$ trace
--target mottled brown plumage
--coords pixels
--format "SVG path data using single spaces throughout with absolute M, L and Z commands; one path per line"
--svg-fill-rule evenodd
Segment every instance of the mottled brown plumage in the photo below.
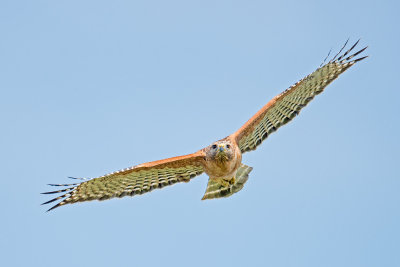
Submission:
M 62 195 L 44 203 L 47 204 L 58 200 L 62 200 L 48 210 L 67 204 L 93 200 L 103 200 L 118 197 L 139 195 L 155 189 L 180 182 L 187 182 L 204 172 L 209 176 L 209 180 L 206 191 L 202 199 L 209 199 L 229 196 L 241 190 L 247 180 L 252 168 L 242 164 L 242 154 L 248 151 L 256 149 L 269 135 L 280 127 L 293 119 L 299 112 L 306 105 L 330 83 L 346 70 L 365 57 L 351 60 L 356 56 L 364 51 L 366 47 L 351 55 L 347 56 L 359 42 L 357 41 L 351 48 L 339 56 L 347 42 L 335 57 L 312 73 L 272 99 L 237 131 L 231 135 L 212 144 L 192 154 L 141 164 L 96 178 L 73 184 L 49 184 L 53 186 L 72 186 L 65 189 L 45 193 L 43 194 L 63 193 Z

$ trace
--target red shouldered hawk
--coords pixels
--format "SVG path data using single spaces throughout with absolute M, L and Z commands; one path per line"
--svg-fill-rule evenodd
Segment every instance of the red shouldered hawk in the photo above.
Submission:
M 368 56 L 352 59 L 364 51 L 366 47 L 353 54 L 349 55 L 356 46 L 359 40 L 347 51 L 341 54 L 348 41 L 334 57 L 324 65 L 326 58 L 321 66 L 312 73 L 299 81 L 283 92 L 272 99 L 251 118 L 236 132 L 192 154 L 141 164 L 96 178 L 73 184 L 49 184 L 53 186 L 70 186 L 65 189 L 43 193 L 44 194 L 63 193 L 62 195 L 42 204 L 46 204 L 60 200 L 55 206 L 51 207 L 48 211 L 63 205 L 92 200 L 105 200 L 109 198 L 139 195 L 150 191 L 180 182 L 188 182 L 193 178 L 205 172 L 209 177 L 208 184 L 203 199 L 209 199 L 227 197 L 241 190 L 246 182 L 252 168 L 242 164 L 242 154 L 248 151 L 254 150 L 272 133 L 280 127 L 293 119 L 315 96 L 323 91 L 325 87 L 357 62 L 366 58 Z

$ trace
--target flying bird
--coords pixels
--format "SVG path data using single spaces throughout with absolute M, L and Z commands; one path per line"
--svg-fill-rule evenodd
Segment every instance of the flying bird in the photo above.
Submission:
M 347 51 L 342 53 L 348 42 L 348 39 L 345 44 L 340 50 L 329 62 L 325 63 L 329 55 L 325 59 L 323 63 L 313 72 L 273 98 L 252 117 L 238 130 L 232 134 L 192 154 L 165 159 L 141 164 L 121 170 L 99 177 L 91 179 L 76 178 L 84 181 L 71 184 L 49 184 L 53 186 L 60 186 L 68 188 L 42 193 L 47 194 L 63 193 L 60 195 L 42 204 L 47 204 L 60 200 L 57 204 L 51 207 L 48 211 L 67 204 L 95 200 L 104 200 L 119 197 L 139 195 L 160 188 L 180 182 L 188 182 L 193 178 L 203 173 L 207 174 L 209 178 L 206 190 L 202 200 L 231 196 L 242 189 L 247 180 L 252 168 L 242 163 L 242 155 L 246 152 L 254 150 L 272 133 L 291 120 L 318 94 L 328 85 L 340 75 L 356 63 L 366 58 L 365 56 L 354 59 L 368 47 L 365 47 L 357 52 L 350 54 L 357 45 L 359 40 Z

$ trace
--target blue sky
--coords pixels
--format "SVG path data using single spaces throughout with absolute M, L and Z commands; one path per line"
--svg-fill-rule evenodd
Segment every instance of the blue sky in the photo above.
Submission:
M 5 1 L 0 3 L 0 97 L 2 183 L 0 247 L 2 266 L 330 266 L 400 266 L 399 161 L 399 59 L 400 33 L 397 1 L 172 1 Z M 301 112 L 300 116 L 271 136 L 255 152 L 244 154 L 243 163 L 255 167 L 244 189 L 230 198 L 211 201 L 200 201 L 208 179 L 204 174 L 187 184 L 180 184 L 137 197 L 65 206 L 49 213 L 40 204 L 49 198 L 38 193 L 51 189 L 46 183 L 69 183 L 67 176 L 94 177 L 136 164 L 193 152 L 235 131 L 271 98 L 318 67 L 330 49 L 337 51 L 349 36 L 352 42 L 361 37 L 370 57 L 346 72 Z

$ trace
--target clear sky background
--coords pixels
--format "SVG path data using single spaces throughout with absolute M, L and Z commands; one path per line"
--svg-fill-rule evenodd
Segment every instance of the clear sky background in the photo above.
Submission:
M 400 25 L 398 1 L 97 1 L 4 1 L 0 1 L 0 114 L 1 210 L 0 253 L 2 266 L 331 266 L 400 266 L 400 220 L 399 69 Z M 242 192 L 226 199 L 201 201 L 208 179 L 204 174 L 187 184 L 180 184 L 137 197 L 64 206 L 49 213 L 40 204 L 50 197 L 38 194 L 52 189 L 47 183 L 69 183 L 67 176 L 94 177 L 136 164 L 193 152 L 235 131 L 271 98 L 318 67 L 330 49 L 337 51 L 349 36 L 354 43 L 361 36 L 360 48 L 367 44 L 370 57 L 346 72 L 301 112 L 300 116 L 271 136 L 254 152 L 245 154 L 243 162 L 255 168 Z

